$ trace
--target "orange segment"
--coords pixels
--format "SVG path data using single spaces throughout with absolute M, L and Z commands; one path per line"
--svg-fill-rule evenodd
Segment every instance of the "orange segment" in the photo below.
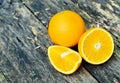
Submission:
M 114 48 L 114 44 L 113 39 L 109 33 L 105 30 L 100 28 L 93 28 L 84 33 L 80 40 L 78 44 L 78 48 L 79 52 L 83 58 L 83 59 L 92 64 L 101 64 L 105 62 L 112 56 Z
M 48 49 L 48 53 L 49 59 L 54 68 L 60 72 L 66 74 L 71 74 L 77 70 L 80 65 L 82 61 L 82 59 L 78 52 L 76 52 L 69 48 L 63 46 L 53 45 L 54 46 L 50 46 Z

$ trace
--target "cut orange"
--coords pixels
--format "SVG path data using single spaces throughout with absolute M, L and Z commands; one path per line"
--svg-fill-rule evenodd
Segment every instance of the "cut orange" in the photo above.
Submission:
M 54 15 L 50 20 L 48 28 L 48 33 L 50 37 L 50 39 L 51 39 L 53 43 L 64 46 L 69 47 L 75 46 L 78 42 L 81 36 L 85 31 L 85 24 L 81 16 L 75 12 L 69 10 L 65 10 L 65 11 L 60 12 Z
M 63 46 L 53 45 L 54 46 L 50 46 L 48 49 L 48 56 L 51 63 L 56 70 L 64 74 L 71 74 L 76 71 L 79 67 L 82 61 L 82 59 L 79 53 L 74 51 L 74 50 L 71 49 Z
M 109 32 L 108 32 L 105 30 L 101 28 L 93 28 L 89 30 L 84 33 L 79 41 L 78 45 L 78 49 L 80 54 L 83 58 L 83 59 L 89 63 L 97 65 L 97 64 L 101 64 L 105 62 L 112 56 L 114 48 L 114 44 L 113 39 Z

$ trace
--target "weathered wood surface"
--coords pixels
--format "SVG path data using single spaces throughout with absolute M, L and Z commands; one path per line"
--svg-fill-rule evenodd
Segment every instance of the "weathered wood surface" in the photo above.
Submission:
M 97 83 L 97 80 L 90 75 L 89 72 L 84 69 L 83 66 L 80 67 L 77 72 L 71 75 L 64 75 L 56 71 L 51 65 L 48 59 L 47 52 L 47 47 L 52 44 L 49 39 L 47 33 L 47 27 L 44 26 L 32 13 L 21 1 L 17 1 L 11 0 L 13 1 L 7 0 L 5 0 L 1 6 L 0 11 L 0 82 L 5 83 L 79 83 L 87 83 L 91 82 L 93 83 Z
M 106 83 L 119 83 L 120 81 L 120 51 L 119 53 L 120 47 L 120 8 L 119 3 L 120 5 L 120 0 L 113 0 L 115 1 L 109 0 L 56 0 L 25 0 L 21 1 L 19 0 L 0 0 L 0 82 L 5 83 L 99 83 L 97 82 Z M 111 33 L 114 39 L 115 43 L 115 50 L 113 55 L 109 61 L 102 65 L 96 66 L 91 65 L 85 62 L 82 65 L 78 70 L 78 71 L 71 75 L 64 75 L 56 71 L 51 65 L 48 59 L 47 54 L 47 47 L 52 44 L 49 39 L 47 32 L 47 29 L 48 23 L 52 15 L 59 11 L 67 9 L 73 10 L 79 13 L 84 19 L 87 25 L 87 28 L 94 25 L 98 24 L 103 27 Z
M 114 39 L 115 43 L 115 49 L 114 53 L 112 57 L 109 61 L 104 64 L 98 66 L 94 66 L 86 63 L 84 62 L 83 66 L 99 81 L 97 82 L 106 83 L 119 83 L 120 81 L 120 4 L 120 0 L 46 0 L 42 1 L 38 0 L 31 1 L 33 0 L 27 0 L 25 3 L 25 4 L 33 13 L 46 27 L 48 23 L 51 16 L 57 12 L 58 12 L 62 10 L 69 9 L 78 12 L 84 19 L 87 25 L 87 28 L 90 28 L 91 26 L 99 24 L 100 26 L 104 28 L 111 33 Z M 43 13 L 44 12 L 46 13 Z

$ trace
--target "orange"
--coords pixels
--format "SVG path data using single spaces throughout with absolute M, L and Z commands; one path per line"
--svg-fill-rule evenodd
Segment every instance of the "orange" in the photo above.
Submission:
M 114 44 L 113 39 L 109 32 L 108 33 L 105 29 L 99 28 L 93 28 L 89 30 L 84 33 L 79 41 L 78 45 L 78 49 L 80 54 L 83 58 L 83 59 L 89 63 L 96 65 L 101 64 L 105 62 L 112 56 L 114 48 Z
M 85 31 L 85 24 L 81 16 L 75 12 L 69 10 L 65 10 L 65 11 L 60 12 L 54 15 L 51 19 L 48 26 L 48 33 L 50 37 L 50 38 L 52 41 L 53 42 L 56 44 L 64 46 L 69 47 L 75 46 L 78 42 L 81 36 Z
M 56 45 L 52 45 L 54 46 L 50 46 L 48 49 L 48 56 L 51 63 L 56 70 L 64 74 L 71 74 L 76 71 L 79 67 L 82 61 L 82 59 L 78 52 L 76 52 L 73 50 L 67 47 Z

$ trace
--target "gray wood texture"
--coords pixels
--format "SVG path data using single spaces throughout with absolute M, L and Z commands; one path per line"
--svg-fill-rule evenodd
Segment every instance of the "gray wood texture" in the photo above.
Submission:
M 84 19 L 86 23 L 88 29 L 89 28 L 92 26 L 97 26 L 99 23 L 99 26 L 104 28 L 108 31 L 110 32 L 114 39 L 115 47 L 114 53 L 110 60 L 104 64 L 98 66 L 94 66 L 86 63 L 85 61 L 83 64 L 83 66 L 99 81 L 97 82 L 106 83 L 119 83 L 120 81 L 120 46 L 120 4 L 120 0 L 85 0 L 48 0 L 50 1 L 46 0 L 42 1 L 42 2 L 37 0 L 31 1 L 33 0 L 28 0 L 30 1 L 25 2 L 26 6 L 34 13 L 36 13 L 37 11 L 36 17 L 45 25 L 47 25 L 51 16 L 57 12 L 68 9 L 71 10 L 78 12 Z M 44 11 L 45 13 L 45 14 L 43 13 Z
M 99 83 L 97 82 L 104 83 L 119 83 L 120 81 L 120 27 L 120 0 L 0 0 L 0 82 L 3 83 Z M 63 10 L 72 10 L 78 13 L 82 16 L 86 23 L 87 27 L 87 29 L 91 27 L 91 26 L 95 26 L 99 24 L 99 26 L 104 28 L 108 31 L 110 32 L 114 39 L 115 44 L 115 48 L 114 53 L 110 60 L 107 62 L 101 65 L 96 66 L 88 64 L 84 60 L 81 66 L 74 74 L 70 75 L 65 75 L 58 72 L 53 68 L 49 61 L 47 54 L 47 50 L 48 46 L 52 45 L 51 41 L 49 39 L 47 31 L 48 23 L 51 17 L 56 13 Z
M 99 81 L 97 82 L 104 83 L 119 83 L 120 81 L 120 51 L 119 53 L 120 47 L 120 4 L 120 0 L 49 0 L 45 0 L 41 2 L 40 0 L 33 0 L 35 1 L 29 0 L 30 1 L 26 1 L 25 4 L 33 13 L 34 13 L 38 12 L 35 15 L 46 27 L 49 21 L 51 16 L 58 12 L 62 10 L 66 10 L 67 9 L 75 11 L 81 15 L 84 19 L 86 23 L 87 27 L 87 29 L 93 26 L 99 26 L 104 28 L 108 31 L 110 32 L 114 39 L 115 47 L 114 53 L 110 60 L 104 64 L 97 66 L 91 65 L 85 62 L 84 61 L 83 66 Z M 46 13 L 43 13 L 44 12 Z
M 47 48 L 52 44 L 49 39 L 47 32 L 47 27 L 45 27 L 43 23 L 37 19 L 29 9 L 20 1 L 15 1 L 5 0 L 2 4 L 0 10 L 0 82 L 3 83 L 79 83 L 87 83 L 91 82 L 94 83 L 98 83 L 98 81 L 93 77 L 89 73 L 83 66 L 80 67 L 77 72 L 71 75 L 64 75 L 56 71 L 51 65 L 47 55 Z

